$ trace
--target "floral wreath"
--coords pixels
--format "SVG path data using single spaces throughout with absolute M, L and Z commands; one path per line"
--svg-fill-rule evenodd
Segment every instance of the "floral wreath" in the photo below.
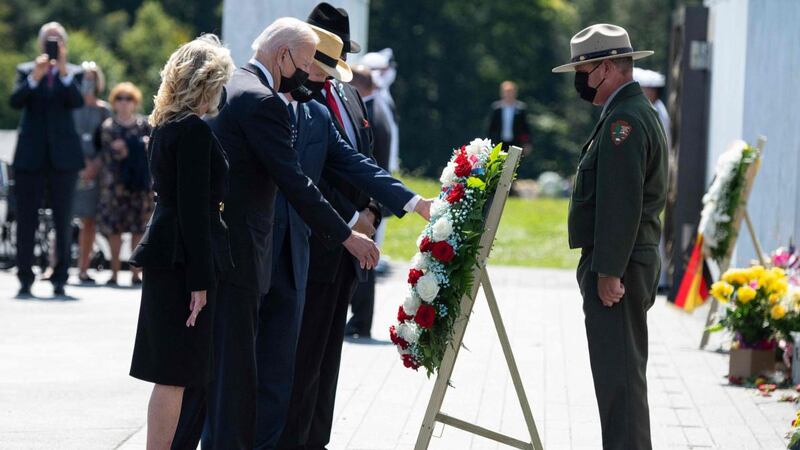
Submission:
M 473 269 L 477 263 L 480 240 L 484 230 L 485 210 L 497 187 L 508 154 L 501 152 L 501 145 L 494 146 L 489 139 L 477 139 L 456 149 L 441 176 L 442 190 L 431 206 L 430 221 L 423 230 L 417 242 L 419 252 L 413 257 L 408 275 L 408 293 L 398 311 L 397 324 L 390 327 L 390 338 L 397 348 L 406 367 L 416 370 L 420 367 L 425 367 L 429 376 L 438 369 L 453 333 L 453 326 L 460 313 L 460 303 L 463 296 L 469 292 L 473 284 Z

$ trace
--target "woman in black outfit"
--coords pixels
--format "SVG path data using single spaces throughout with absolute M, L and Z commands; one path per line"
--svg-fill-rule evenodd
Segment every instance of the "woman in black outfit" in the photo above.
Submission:
M 161 73 L 162 80 L 149 121 L 154 128 L 151 134 L 149 160 L 157 203 L 144 235 L 130 259 L 131 263 L 143 269 L 142 300 L 130 375 L 155 384 L 148 408 L 147 449 L 170 449 L 180 412 L 184 387 L 205 386 L 210 380 L 212 357 L 212 322 L 218 273 L 232 268 L 226 227 L 221 218 L 228 166 L 225 154 L 202 116 L 215 114 L 222 90 L 234 68 L 230 54 L 214 35 L 205 35 L 180 47 L 170 58 Z

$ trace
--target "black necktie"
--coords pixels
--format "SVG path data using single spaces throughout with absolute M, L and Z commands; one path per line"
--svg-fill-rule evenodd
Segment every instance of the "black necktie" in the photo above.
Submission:
M 290 119 L 291 135 L 291 141 L 292 147 L 294 147 L 298 134 L 296 121 L 296 115 L 293 107 L 290 102 L 287 106 L 289 114 Z

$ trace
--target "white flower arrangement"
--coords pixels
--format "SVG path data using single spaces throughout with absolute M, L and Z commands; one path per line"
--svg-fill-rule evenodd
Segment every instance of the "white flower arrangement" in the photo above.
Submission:
M 744 141 L 738 140 L 731 144 L 728 148 L 718 159 L 715 170 L 715 177 L 703 199 L 703 208 L 698 229 L 699 233 L 703 236 L 704 246 L 711 250 L 712 256 L 718 256 L 727 252 L 728 248 L 720 248 L 729 244 L 732 218 L 730 212 L 738 206 L 740 190 L 736 191 L 736 185 L 742 183 L 740 169 L 743 164 L 748 165 L 754 161 L 756 152 Z

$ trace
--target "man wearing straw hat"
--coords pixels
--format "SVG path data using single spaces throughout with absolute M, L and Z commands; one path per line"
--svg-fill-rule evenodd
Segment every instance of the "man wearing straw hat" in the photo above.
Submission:
M 575 89 L 581 98 L 603 108 L 597 124 L 583 147 L 571 199 L 568 223 L 570 247 L 582 249 L 577 275 L 582 296 L 590 358 L 601 423 L 604 449 L 646 450 L 651 448 L 646 376 L 648 351 L 647 312 L 655 300 L 660 263 L 658 248 L 661 231 L 660 214 L 665 205 L 667 170 L 666 140 L 658 117 L 639 85 L 632 78 L 633 61 L 651 55 L 652 51 L 634 51 L 626 31 L 616 25 L 596 24 L 581 31 L 571 38 L 571 62 L 553 69 L 556 73 L 575 72 Z
M 308 306 L 315 311 L 304 313 L 311 249 L 309 228 L 298 213 L 291 206 L 282 192 L 276 198 L 273 225 L 273 259 L 271 285 L 266 295 L 262 296 L 258 314 L 256 349 L 258 385 L 255 450 L 275 449 L 284 427 L 292 398 L 296 365 L 302 371 L 296 379 L 303 389 L 313 383 L 307 376 L 307 360 L 322 358 L 324 346 L 309 346 L 309 342 L 302 340 L 298 354 L 298 337 L 305 316 L 315 315 L 314 328 L 330 329 L 337 308 L 335 302 L 317 302 Z M 308 77 L 304 85 L 286 93 L 293 145 L 304 173 L 316 184 L 334 208 L 356 230 L 371 236 L 374 232 L 374 223 L 362 214 L 358 214 L 343 196 L 334 194 L 326 180 L 335 174 L 347 178 L 370 196 L 375 198 L 400 217 L 410 210 L 403 209 L 416 194 L 375 164 L 372 159 L 351 147 L 338 132 L 325 105 L 314 100 L 322 90 L 327 77 L 348 83 L 353 77 L 351 67 L 339 58 L 344 42 L 334 34 L 310 24 L 319 39 Z M 422 207 L 430 202 L 424 199 L 416 203 Z M 347 303 L 343 304 L 343 313 L 347 311 Z

